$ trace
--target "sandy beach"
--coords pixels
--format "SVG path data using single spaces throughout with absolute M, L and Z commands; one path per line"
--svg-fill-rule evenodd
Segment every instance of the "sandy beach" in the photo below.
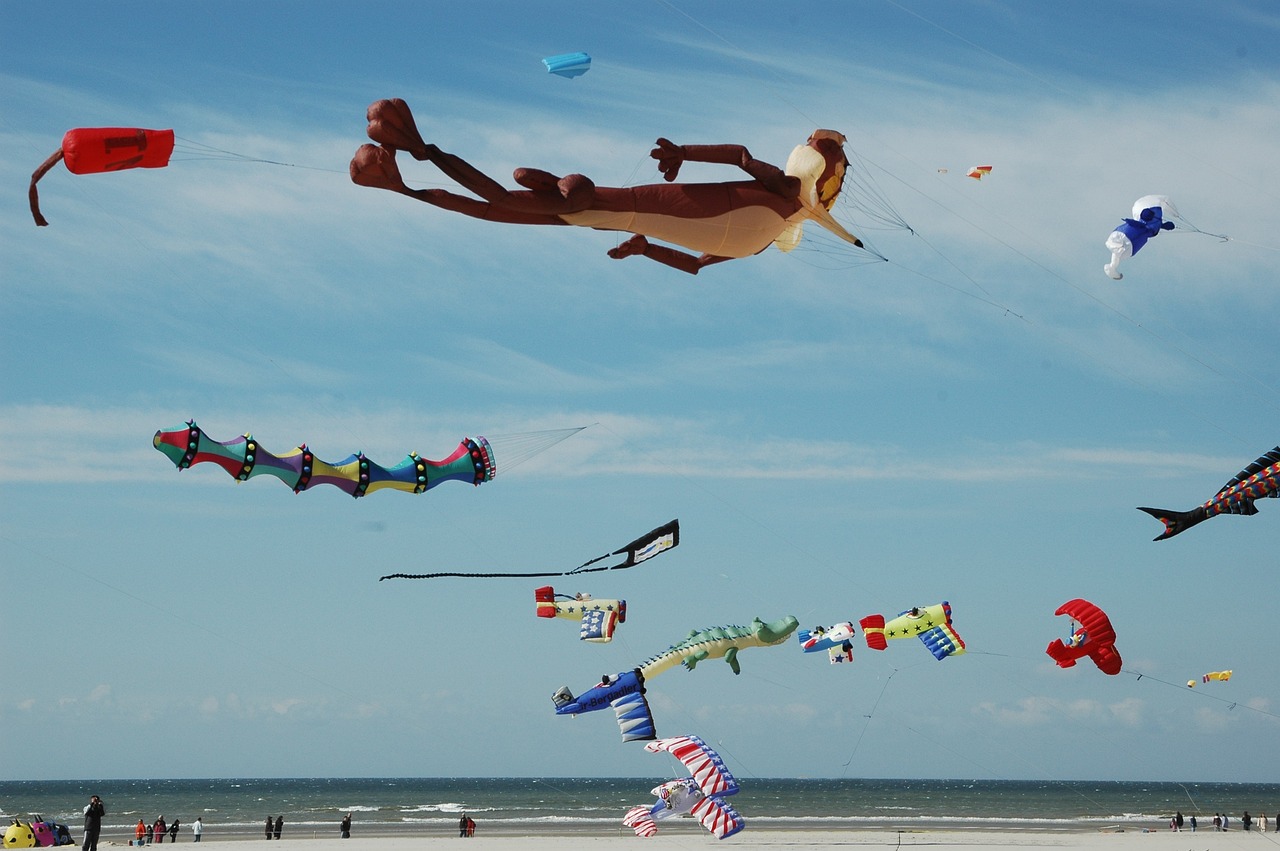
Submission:
M 1139 847 L 1147 851 L 1195 851 L 1213 848 L 1236 848 L 1247 845 L 1270 846 L 1275 835 L 1241 831 L 1219 832 L 1209 831 L 1189 832 L 1126 830 L 1118 832 L 954 831 L 823 831 L 745 830 L 721 842 L 707 833 L 695 833 L 689 829 L 665 830 L 646 840 L 627 832 L 607 837 L 555 831 L 485 835 L 481 826 L 470 840 L 452 836 L 374 836 L 345 840 L 335 837 L 314 838 L 300 834 L 279 841 L 335 851 L 416 851 L 464 842 L 466 851 L 562 851 L 566 848 L 581 849 L 651 851 L 704 847 L 767 849 L 782 848 L 857 848 L 890 849 L 902 847 L 1035 849 L 1062 848 L 1083 851 L 1128 851 Z M 270 851 L 278 844 L 261 839 L 222 839 L 222 843 L 235 842 L 239 851 Z M 128 844 L 109 842 L 99 846 L 127 848 Z M 209 833 L 203 842 L 221 841 Z

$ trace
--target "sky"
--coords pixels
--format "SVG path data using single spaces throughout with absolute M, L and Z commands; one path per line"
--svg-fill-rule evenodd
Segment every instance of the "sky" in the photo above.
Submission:
M 100 3 L 0 3 L 1 246 L 0 575 L 5 585 L 0 779 L 336 776 L 651 776 L 652 762 L 620 737 L 611 712 L 556 717 L 550 694 L 629 669 L 698 628 L 795 615 L 806 628 L 948 600 L 968 653 L 939 662 L 914 640 L 871 651 L 859 637 L 852 666 L 784 646 L 743 651 L 739 676 L 718 660 L 652 678 L 648 693 L 660 735 L 697 734 L 715 745 L 737 776 L 1272 781 L 1280 705 L 1274 646 L 1279 506 L 1263 500 L 1255 517 L 1222 516 L 1158 544 L 1159 523 L 1135 506 L 1191 510 L 1276 443 L 1280 224 L 1280 12 L 1262 4 L 1177 0 L 1119 15 L 1112 4 L 880 0 L 795 9 L 750 0 L 463 4 Z M 658 181 L 653 142 L 741 144 L 777 165 L 817 127 L 844 132 L 853 170 L 834 213 L 874 251 L 861 251 L 808 228 L 800 247 L 711 266 L 695 277 L 641 258 L 609 259 L 618 233 L 480 222 L 348 180 L 371 101 L 403 97 L 425 137 L 508 185 L 523 165 L 624 187 Z M 488 435 L 499 449 L 494 482 L 352 498 L 332 487 L 295 494 L 269 477 L 238 484 L 210 464 L 179 472 L 149 441 L 191 418 L 217 441 L 249 433 L 276 454 L 304 443 L 326 461 L 360 451 L 389 467 L 411 451 L 441 459 L 465 436 Z M 565 571 L 678 517 L 680 547 L 633 569 L 551 581 L 558 591 L 627 599 L 630 615 L 610 645 L 579 643 L 573 623 L 535 619 L 532 579 L 384 581 L 384 573 Z M 47 229 L 33 226 L 23 189 L 70 127 L 173 127 L 180 146 L 168 168 L 76 177 L 58 165 L 39 184 Z M 1054 609 L 1076 596 L 1098 603 L 1114 622 L 1125 671 L 1056 667 L 1043 648 L 1070 628 Z M 1143 194 L 1169 195 L 1183 218 L 1107 279 L 1105 237 Z M 587 427 L 524 462 L 505 467 L 500 447 L 522 434 Z M 584 50 L 592 70 L 573 81 L 546 73 L 542 57 Z M 433 166 L 399 157 L 414 188 L 451 186 Z M 736 168 L 686 164 L 682 180 L 737 180 Z M 1230 667 L 1230 683 L 1184 684 Z

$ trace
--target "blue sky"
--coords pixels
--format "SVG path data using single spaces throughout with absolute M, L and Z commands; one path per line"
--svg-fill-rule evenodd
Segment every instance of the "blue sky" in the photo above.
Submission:
M 427 4 L 73 3 L 0 4 L 0 133 L 3 137 L 3 391 L 0 395 L 0 574 L 6 587 L 0 716 L 1 777 L 649 775 L 653 767 L 604 714 L 556 718 L 549 695 L 631 667 L 696 628 L 794 614 L 806 627 L 949 600 L 970 653 L 939 663 L 915 642 L 855 651 L 855 665 L 835 667 L 788 646 L 744 652 L 740 677 L 719 662 L 654 678 L 649 691 L 660 734 L 697 734 L 715 743 L 739 776 L 1272 780 L 1280 700 L 1272 640 L 1279 506 L 1264 502 L 1257 517 L 1219 517 L 1167 542 L 1137 504 L 1189 510 L 1276 443 L 1278 200 L 1279 13 L 1256 4 L 1168 2 L 1149 17 L 1102 3 L 872 2 L 791 11 L 770 3 Z M 652 142 L 739 143 L 777 164 L 817 126 L 842 130 L 859 171 L 913 231 L 876 225 L 870 200 L 851 183 L 835 212 L 889 262 L 809 233 L 805 244 L 685 275 L 642 259 L 609 260 L 616 234 L 475 222 L 347 179 L 369 102 L 387 96 L 408 100 L 425 137 L 505 182 L 518 165 L 585 174 L 604 186 L 655 182 Z M 220 441 L 248 431 L 277 453 L 303 442 L 328 461 L 358 450 L 389 466 L 411 451 L 442 458 L 461 437 L 591 427 L 477 488 L 448 483 L 420 497 L 384 492 L 356 501 L 330 487 L 295 496 L 270 478 L 239 485 L 207 465 L 180 473 L 149 444 L 153 433 L 192 418 Z M 377 582 L 386 572 L 566 570 L 674 517 L 682 524 L 681 547 L 636 569 L 556 587 L 629 600 L 630 618 L 608 646 L 577 643 L 572 624 L 535 619 L 531 580 Z M 180 140 L 287 165 L 176 156 L 168 169 L 77 177 L 58 166 L 40 184 L 47 229 L 32 226 L 23 188 L 72 126 L 173 127 Z M 1068 628 L 1052 611 L 1077 596 L 1110 612 L 1127 672 L 1057 669 L 1042 649 Z M 1168 194 L 1189 222 L 1230 242 L 1180 229 L 1151 242 L 1115 283 L 1102 274 L 1105 238 L 1139 195 Z M 591 72 L 573 81 L 546 74 L 541 57 L 580 49 L 594 55 Z M 428 164 L 401 162 L 410 186 L 448 185 Z M 738 179 L 730 168 L 688 165 L 685 179 Z M 1190 690 L 1179 683 L 1225 667 L 1235 679 Z M 963 177 L 977 163 L 995 166 L 981 183 Z

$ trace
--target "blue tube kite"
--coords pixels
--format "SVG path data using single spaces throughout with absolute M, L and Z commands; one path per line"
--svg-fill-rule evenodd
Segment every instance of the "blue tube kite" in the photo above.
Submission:
M 573 78 L 583 75 L 589 70 L 591 63 L 591 58 L 586 52 L 576 52 L 547 57 L 542 60 L 549 73 L 568 78 Z

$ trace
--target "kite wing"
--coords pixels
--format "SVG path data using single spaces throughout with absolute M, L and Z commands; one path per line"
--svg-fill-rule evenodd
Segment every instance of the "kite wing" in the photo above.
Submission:
M 645 745 L 645 749 L 654 753 L 667 752 L 684 764 L 705 796 L 722 796 L 735 794 L 739 789 L 738 783 L 716 752 L 697 736 L 680 736 L 655 740 Z
M 696 803 L 689 813 L 695 818 L 710 832 L 718 839 L 724 839 L 742 830 L 745 826 L 745 821 L 737 811 L 729 804 L 719 798 L 707 797 Z
M 621 822 L 625 825 L 633 828 L 637 836 L 648 838 L 656 834 L 658 829 L 656 822 L 651 813 L 650 808 L 642 806 L 637 806 L 628 811 Z
M 68 170 L 76 175 L 118 171 L 136 168 L 160 168 L 168 165 L 174 146 L 174 133 L 172 129 L 159 130 L 107 127 L 103 128 L 78 128 L 67 131 L 58 150 L 39 166 L 32 176 L 29 189 L 29 204 L 36 226 L 47 226 L 48 222 L 40 212 L 37 185 L 40 179 L 60 161 L 64 161 Z
M 1222 671 L 1210 672 L 1203 675 L 1202 682 L 1207 683 L 1213 681 L 1225 682 L 1230 680 L 1233 672 L 1232 670 L 1226 670 Z
M 1062 668 L 1073 667 L 1079 658 L 1089 657 L 1104 674 L 1113 675 L 1120 673 L 1122 666 L 1122 659 L 1115 647 L 1116 635 L 1105 612 L 1089 601 L 1077 598 L 1066 602 L 1055 611 L 1055 615 L 1068 615 L 1080 625 L 1067 643 L 1057 638 L 1047 646 L 1046 653 Z
M 980 180 L 986 175 L 990 174 L 993 167 L 990 165 L 980 165 L 971 167 L 967 172 L 967 176 L 974 179 Z

